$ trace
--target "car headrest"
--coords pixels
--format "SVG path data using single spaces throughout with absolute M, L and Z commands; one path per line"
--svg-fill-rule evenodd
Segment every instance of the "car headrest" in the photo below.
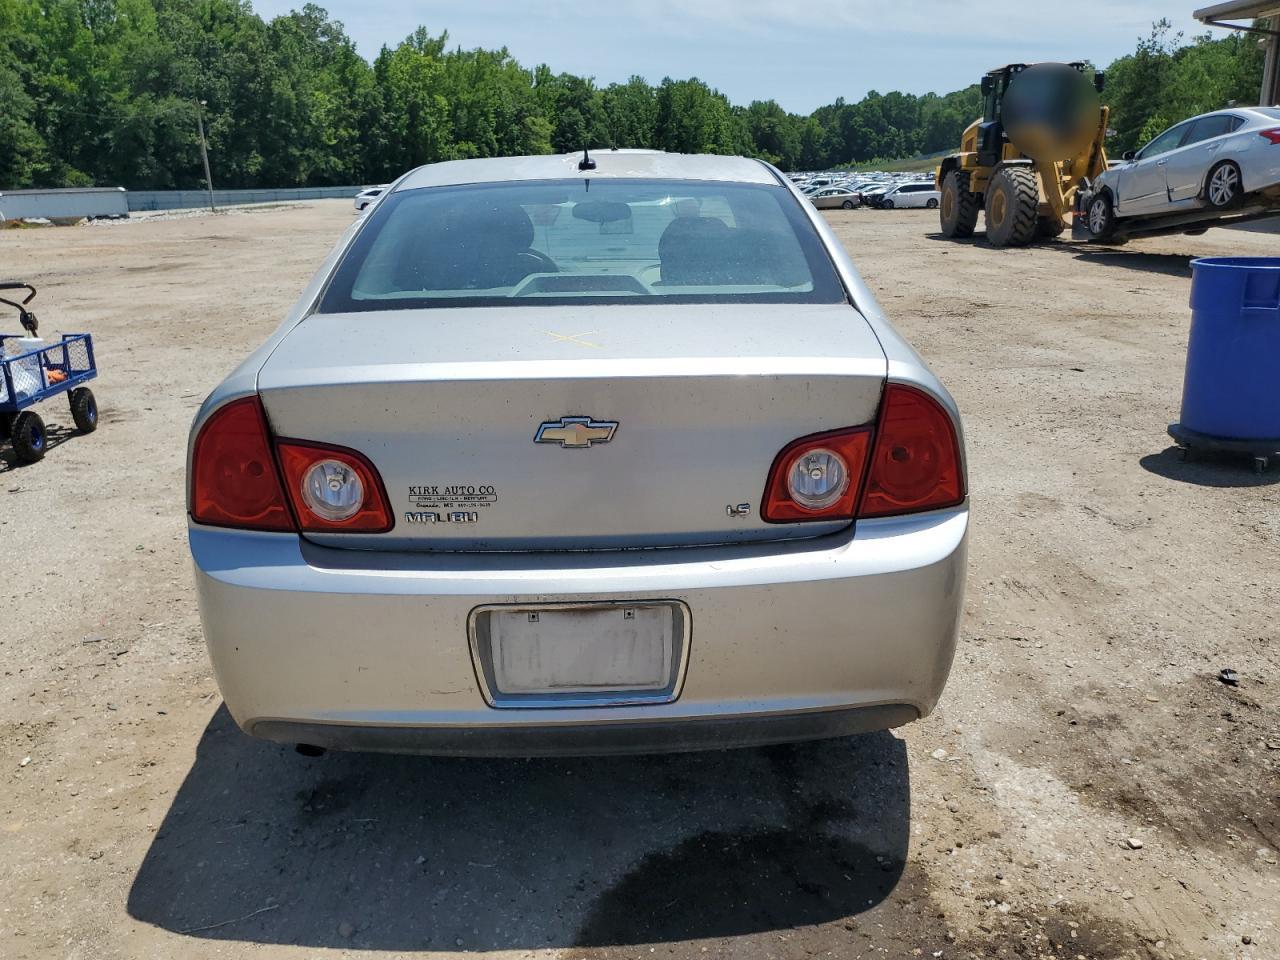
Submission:
M 533 223 L 522 207 L 516 204 L 492 204 L 483 203 L 473 206 L 460 206 L 452 208 L 443 218 L 444 238 L 447 242 L 469 247 L 485 246 L 491 249 L 524 250 L 531 246 L 535 236 Z
M 662 281 L 690 284 L 712 284 L 717 282 L 713 276 L 717 261 L 723 258 L 723 252 L 715 250 L 729 239 L 730 229 L 720 219 L 707 217 L 678 217 L 667 226 L 659 241 L 658 250 Z

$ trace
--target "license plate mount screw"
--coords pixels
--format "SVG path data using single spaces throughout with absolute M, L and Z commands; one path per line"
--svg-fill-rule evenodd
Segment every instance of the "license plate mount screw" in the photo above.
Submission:
M 529 612 L 527 615 L 527 622 L 536 623 L 540 621 L 540 614 L 536 612 Z
M 635 610 L 628 608 L 623 610 L 623 620 L 635 620 Z

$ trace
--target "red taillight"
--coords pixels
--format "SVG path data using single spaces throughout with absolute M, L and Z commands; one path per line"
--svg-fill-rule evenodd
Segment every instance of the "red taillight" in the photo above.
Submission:
M 191 471 L 191 515 L 196 522 L 220 526 L 269 531 L 290 531 L 296 528 L 284 497 L 269 440 L 265 415 L 257 397 L 248 397 L 227 404 L 215 412 L 201 429 L 194 446 Z
M 871 442 L 872 428 L 864 426 L 809 436 L 795 441 L 782 450 L 775 459 L 766 487 L 761 515 L 766 522 L 781 523 L 853 519 Z M 806 465 L 819 475 L 812 478 L 816 484 L 827 484 L 811 490 L 798 489 L 805 479 Z M 801 483 L 792 482 L 798 472 Z M 832 471 L 839 472 L 832 483 Z
M 873 452 L 870 459 L 866 484 L 858 515 L 867 518 L 911 513 L 954 506 L 964 502 L 965 492 L 959 445 L 950 414 L 932 397 L 916 388 L 890 383 L 885 389 Z
M 1280 127 L 1279 127 L 1259 132 L 1259 135 L 1269 140 L 1272 145 L 1280 145 Z
M 877 424 L 813 435 L 792 442 L 778 454 L 771 469 L 760 514 L 765 521 L 777 523 L 846 520 L 906 514 L 955 506 L 965 501 L 965 491 L 958 439 L 949 413 L 933 397 L 916 388 L 889 383 L 884 392 Z
M 365 457 L 354 450 L 295 440 L 280 440 L 276 447 L 285 480 L 286 489 L 302 532 L 353 532 L 376 533 L 389 531 L 393 525 L 386 494 L 377 471 Z M 336 506 L 324 503 L 308 485 L 329 483 L 342 486 L 345 467 L 346 497 Z
M 393 524 L 383 483 L 373 465 L 357 451 L 298 440 L 277 441 L 274 454 L 267 419 L 258 396 L 237 399 L 217 410 L 202 427 L 193 449 L 191 471 L 191 516 L 196 522 L 223 527 L 268 531 L 339 532 L 375 533 L 390 530 Z M 334 494 L 335 503 L 324 503 L 325 494 Z M 307 482 L 319 484 L 308 495 Z

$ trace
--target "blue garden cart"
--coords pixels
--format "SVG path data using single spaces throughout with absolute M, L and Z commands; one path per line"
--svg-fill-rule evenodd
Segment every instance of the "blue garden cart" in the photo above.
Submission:
M 43 419 L 31 407 L 58 394 L 67 394 L 75 426 L 83 433 L 94 432 L 98 423 L 98 411 L 93 392 L 84 384 L 97 376 L 92 339 L 89 334 L 63 334 L 60 341 L 47 343 L 36 340 L 38 320 L 28 306 L 37 293 L 33 285 L 19 281 L 0 281 L 0 295 L 11 291 L 27 291 L 21 299 L 0 296 L 0 303 L 16 309 L 24 334 L 0 334 L 0 440 L 10 439 L 19 463 L 33 463 L 43 458 L 48 446 L 48 437 Z

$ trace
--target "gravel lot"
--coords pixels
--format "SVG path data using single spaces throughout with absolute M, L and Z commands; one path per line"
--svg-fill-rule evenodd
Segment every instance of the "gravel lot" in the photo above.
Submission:
M 221 708 L 202 645 L 184 540 L 183 471 L 186 429 L 203 395 L 273 327 L 352 214 L 348 201 L 328 201 L 230 214 L 0 233 L 0 272 L 36 281 L 45 332 L 89 330 L 99 339 L 101 430 L 78 437 L 62 401 L 46 408 L 56 446 L 41 465 L 16 469 L 7 445 L 0 455 L 0 954 L 7 958 L 312 957 L 362 953 L 586 957 L 1280 958 L 1280 552 L 1280 466 L 1258 478 L 1245 463 L 1179 462 L 1164 432 L 1177 415 L 1187 334 L 1190 255 L 1276 253 L 1275 234 L 1218 231 L 1097 251 L 1063 242 L 1018 252 L 940 241 L 931 212 L 834 211 L 832 221 L 887 309 L 955 394 L 966 417 L 975 521 L 966 619 L 951 684 L 935 716 L 893 734 L 785 748 L 663 758 L 509 762 L 333 755 L 317 760 L 242 737 Z M 1236 688 L 1215 679 L 1226 666 L 1240 674 Z

